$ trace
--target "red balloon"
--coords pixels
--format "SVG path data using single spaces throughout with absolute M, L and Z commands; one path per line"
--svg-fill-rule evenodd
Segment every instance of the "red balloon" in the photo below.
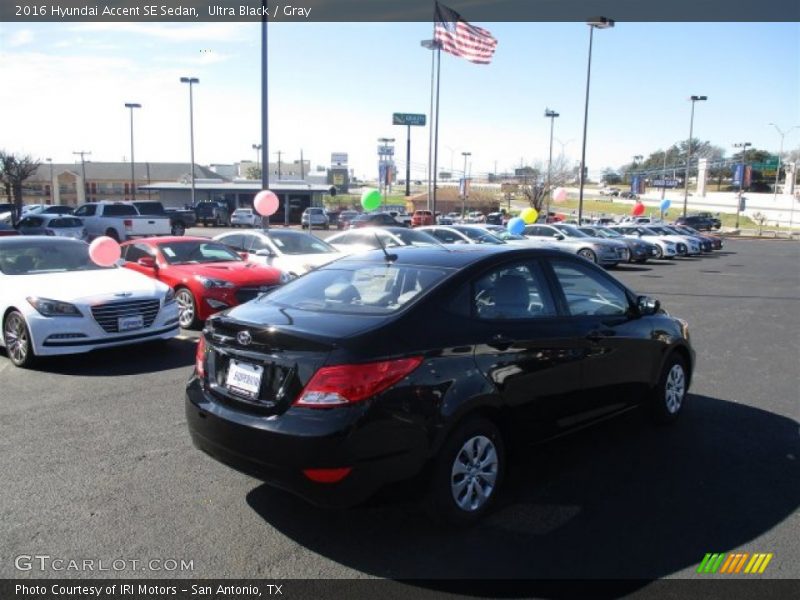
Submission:
M 634 216 L 638 216 L 642 215 L 645 211 L 645 206 L 640 202 L 638 202 L 633 206 L 632 211 L 632 215 Z
M 279 200 L 276 194 L 269 190 L 262 190 L 255 196 L 254 203 L 254 207 L 257 213 L 263 216 L 269 216 L 273 214 L 278 210 L 279 204 Z

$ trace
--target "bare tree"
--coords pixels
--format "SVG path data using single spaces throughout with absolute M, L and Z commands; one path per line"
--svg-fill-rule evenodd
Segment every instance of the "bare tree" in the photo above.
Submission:
M 41 163 L 37 160 L 35 160 L 29 155 L 19 156 L 0 149 L 0 180 L 5 185 L 6 193 L 10 200 L 13 195 L 13 203 L 16 208 L 12 212 L 12 222 L 15 226 L 22 211 L 22 184 L 27 179 L 37 170 Z
M 553 189 L 569 184 L 574 178 L 574 170 L 569 160 L 565 156 L 561 155 L 553 158 L 548 181 L 548 170 L 546 161 L 537 161 L 533 166 L 524 169 L 520 178 L 520 190 L 528 202 L 530 206 L 541 212 L 548 195 Z

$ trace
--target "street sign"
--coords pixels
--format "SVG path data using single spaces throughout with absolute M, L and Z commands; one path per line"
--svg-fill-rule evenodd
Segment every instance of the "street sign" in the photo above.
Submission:
M 393 156 L 394 154 L 394 147 L 392 146 L 378 146 L 378 154 L 382 156 Z
M 679 186 L 679 180 L 675 179 L 655 179 L 650 182 L 651 187 L 656 187 L 661 188 L 659 187 L 670 188 L 675 188 Z
M 426 126 L 426 114 L 398 113 L 393 113 L 393 125 L 420 126 Z

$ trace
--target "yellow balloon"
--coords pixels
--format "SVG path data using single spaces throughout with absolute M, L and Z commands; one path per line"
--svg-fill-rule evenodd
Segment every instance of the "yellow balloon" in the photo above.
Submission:
M 521 210 L 520 216 L 526 224 L 530 224 L 536 222 L 538 216 L 538 212 L 533 207 L 529 207 Z

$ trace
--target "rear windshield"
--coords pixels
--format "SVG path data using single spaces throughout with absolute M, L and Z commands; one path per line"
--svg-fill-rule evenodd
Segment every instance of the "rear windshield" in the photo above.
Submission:
M 420 297 L 448 275 L 449 269 L 406 265 L 349 262 L 312 271 L 267 295 L 261 297 L 258 301 L 283 307 L 316 312 L 374 315 L 383 315 L 395 312 L 416 298 Z
M 54 228 L 72 228 L 81 227 L 84 225 L 80 219 L 71 217 L 62 217 L 64 218 L 51 219 L 48 224 L 49 227 Z

